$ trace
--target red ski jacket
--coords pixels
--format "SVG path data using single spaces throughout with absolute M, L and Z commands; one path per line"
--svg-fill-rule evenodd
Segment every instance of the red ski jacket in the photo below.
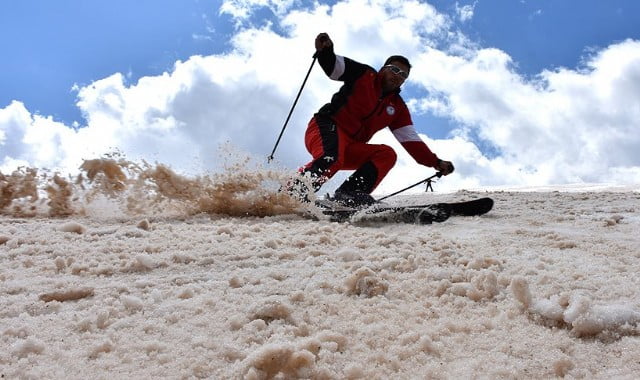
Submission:
M 317 54 L 319 63 L 324 71 L 331 79 L 344 82 L 344 84 L 328 103 L 319 110 L 315 117 L 330 117 L 336 125 L 355 140 L 362 142 L 368 142 L 374 134 L 385 127 L 389 127 L 395 137 L 412 157 L 420 164 L 431 167 L 438 167 L 438 158 L 421 139 L 414 128 L 410 113 L 404 101 L 400 95 L 400 90 L 383 96 L 381 81 L 381 75 L 373 68 L 345 57 L 339 56 L 334 53 L 332 48 L 325 48 Z

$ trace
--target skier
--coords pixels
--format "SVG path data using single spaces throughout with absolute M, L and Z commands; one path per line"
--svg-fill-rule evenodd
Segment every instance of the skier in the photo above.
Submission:
M 374 198 L 370 195 L 394 165 L 397 157 L 395 151 L 387 145 L 367 143 L 375 133 L 388 126 L 395 137 L 413 158 L 420 164 L 434 168 L 444 175 L 450 174 L 454 169 L 452 162 L 439 159 L 420 138 L 416 132 L 408 109 L 400 94 L 400 87 L 408 77 L 411 67 L 407 58 L 396 55 L 389 57 L 379 72 L 369 66 L 335 54 L 332 42 L 327 33 L 320 33 L 315 40 L 316 55 L 323 70 L 331 79 L 345 82 L 339 91 L 333 95 L 331 102 L 322 106 L 309 122 L 305 135 L 305 144 L 313 159 L 299 170 L 301 174 L 310 173 L 313 190 L 316 191 L 339 170 L 356 170 L 335 192 L 334 200 L 346 206 L 357 207 L 375 203 Z M 299 198 L 306 199 L 305 188 Z

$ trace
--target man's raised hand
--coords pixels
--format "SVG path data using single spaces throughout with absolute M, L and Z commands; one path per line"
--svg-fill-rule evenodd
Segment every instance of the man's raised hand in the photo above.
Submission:
M 324 49 L 325 48 L 329 48 L 333 46 L 333 44 L 328 34 L 326 33 L 319 33 L 315 40 L 315 47 L 318 52 Z

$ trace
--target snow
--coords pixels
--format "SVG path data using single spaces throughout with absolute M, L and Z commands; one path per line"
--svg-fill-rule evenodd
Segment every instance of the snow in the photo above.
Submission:
M 26 172 L 0 177 L 3 197 L 0 207 L 0 378 L 104 378 L 115 375 L 131 378 L 304 378 L 325 379 L 392 378 L 546 378 L 564 376 L 578 378 L 637 378 L 640 373 L 640 285 L 639 188 L 563 187 L 415 194 L 390 198 L 390 202 L 417 204 L 491 196 L 496 202 L 493 211 L 481 217 L 456 217 L 434 225 L 336 223 L 308 218 L 310 211 L 298 210 L 288 201 L 262 192 L 256 184 L 278 177 L 261 171 L 258 176 L 185 178 L 158 167 L 122 170 L 122 174 L 101 160 L 104 176 L 97 174 L 81 183 Z M 44 197 L 33 191 L 54 183 Z M 230 187 L 245 196 L 229 198 Z M 250 216 L 239 212 L 249 203 Z M 215 198 L 221 188 L 226 198 Z

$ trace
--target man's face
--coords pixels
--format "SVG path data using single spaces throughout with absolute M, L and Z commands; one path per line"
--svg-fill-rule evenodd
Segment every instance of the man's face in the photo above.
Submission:
M 384 66 L 381 71 L 382 75 L 382 87 L 384 92 L 389 92 L 397 90 L 404 82 L 408 76 L 409 72 L 409 68 L 401 62 L 395 61 L 391 61 L 388 65 Z

